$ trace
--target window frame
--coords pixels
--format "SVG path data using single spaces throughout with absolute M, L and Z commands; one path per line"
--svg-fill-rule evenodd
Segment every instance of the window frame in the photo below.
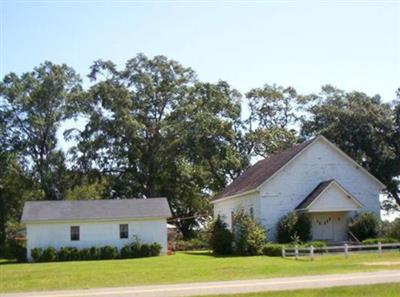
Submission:
M 75 226 L 70 226 L 70 240 L 73 241 L 80 241 L 80 226 L 74 225 Z
M 119 224 L 119 238 L 122 239 L 128 239 L 129 237 L 129 224 Z M 122 228 L 123 228 L 126 227 L 126 230 L 122 230 Z

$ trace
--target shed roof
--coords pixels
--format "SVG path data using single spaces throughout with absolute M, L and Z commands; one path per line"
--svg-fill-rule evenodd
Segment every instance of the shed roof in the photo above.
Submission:
M 140 199 L 134 198 L 132 199 L 96 200 L 40 201 L 29 201 L 25 203 L 21 222 L 56 221 L 91 220 L 105 220 L 126 219 L 149 218 L 167 218 L 171 216 L 171 212 L 166 198 L 158 198 Z

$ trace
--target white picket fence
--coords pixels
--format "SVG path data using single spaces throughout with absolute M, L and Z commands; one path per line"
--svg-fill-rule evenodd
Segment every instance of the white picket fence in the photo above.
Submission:
M 291 257 L 295 257 L 296 261 L 300 256 L 305 256 L 313 260 L 316 255 L 322 255 L 328 253 L 343 253 L 346 258 L 352 253 L 363 252 L 363 251 L 376 252 L 380 254 L 387 250 L 391 251 L 399 249 L 400 252 L 400 243 L 394 243 L 382 244 L 380 241 L 378 244 L 364 245 L 350 245 L 346 244 L 337 246 L 315 247 L 312 246 L 308 247 L 300 247 L 296 246 L 288 248 L 289 247 L 282 247 L 282 258 Z

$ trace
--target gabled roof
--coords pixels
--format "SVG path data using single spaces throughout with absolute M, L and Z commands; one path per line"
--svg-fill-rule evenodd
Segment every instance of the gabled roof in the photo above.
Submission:
M 329 191 L 328 189 L 333 186 L 336 186 L 339 191 L 341 195 L 335 197 L 335 201 L 334 205 L 335 209 L 340 209 L 340 197 L 346 197 L 347 205 L 350 200 L 352 205 L 351 210 L 359 208 L 363 206 L 353 195 L 344 188 L 336 181 L 332 179 L 330 180 L 324 181 L 317 185 L 317 187 L 294 209 L 301 211 L 315 211 L 312 206 L 315 205 L 319 199 L 323 199 L 324 193 Z M 329 210 L 328 208 L 323 210 Z M 349 208 L 348 204 L 346 207 Z
M 220 199 L 226 197 L 235 195 L 249 191 L 254 189 L 261 185 L 261 184 L 275 173 L 294 157 L 311 143 L 314 140 L 310 140 L 294 146 L 293 147 L 282 152 L 271 156 L 265 159 L 259 161 L 255 164 L 247 169 L 237 178 L 215 197 L 214 200 Z
M 325 137 L 321 135 L 297 145 L 295 145 L 291 148 L 280 153 L 271 156 L 258 162 L 245 170 L 242 174 L 217 195 L 214 197 L 213 201 L 225 198 L 227 199 L 233 197 L 242 195 L 249 192 L 253 192 L 257 190 L 282 168 L 284 167 L 304 151 L 308 147 L 319 140 L 323 141 L 363 172 L 380 185 L 383 190 L 385 185 L 335 145 L 325 138 Z
M 319 184 L 318 185 L 295 209 L 304 209 L 308 207 L 330 184 L 335 180 L 331 179 L 333 180 L 324 181 Z
M 149 218 L 167 218 L 171 216 L 171 212 L 166 198 L 159 198 L 139 199 L 104 200 L 85 200 L 51 201 L 30 201 L 25 203 L 21 222 L 62 221 L 87 220 L 107 220 L 126 219 Z

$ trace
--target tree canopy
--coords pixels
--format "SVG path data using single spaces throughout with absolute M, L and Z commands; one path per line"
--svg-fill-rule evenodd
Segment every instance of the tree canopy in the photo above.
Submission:
M 188 239 L 211 213 L 210 198 L 242 173 L 255 158 L 266 157 L 283 150 L 295 143 L 319 134 L 326 136 L 386 184 L 389 199 L 383 206 L 391 209 L 400 204 L 399 192 L 400 156 L 400 89 L 397 93 L 397 100 L 385 103 L 377 96 L 371 97 L 359 91 L 348 92 L 326 85 L 318 94 L 299 94 L 294 88 L 268 84 L 248 91 L 244 96 L 226 81 L 210 83 L 199 80 L 194 70 L 164 56 L 148 57 L 139 53 L 120 69 L 112 61 L 96 60 L 90 68 L 88 87 L 83 88 L 80 76 L 69 66 L 44 62 L 30 72 L 19 75 L 12 73 L 5 75 L 0 86 L 0 242 L 4 239 L 19 219 L 24 201 L 35 199 L 120 199 L 164 196 L 168 198 L 173 214 L 173 221 Z M 57 137 L 64 122 L 70 119 L 77 119 L 85 124 L 82 130 L 74 129 L 66 130 L 63 137 L 73 145 L 69 152 L 62 148 Z

